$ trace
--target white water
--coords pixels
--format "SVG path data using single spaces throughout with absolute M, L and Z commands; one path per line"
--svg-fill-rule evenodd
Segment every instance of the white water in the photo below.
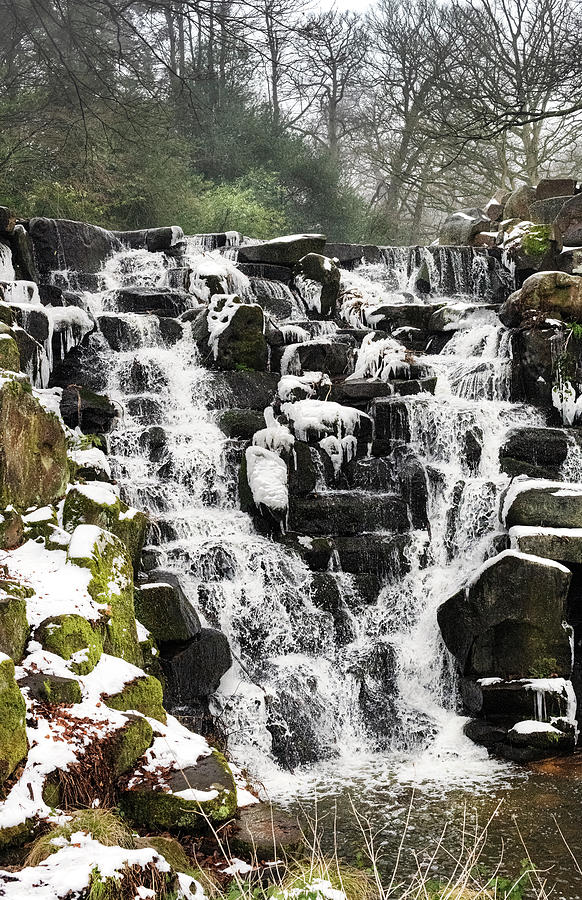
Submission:
M 436 622 L 436 609 L 492 550 L 491 538 L 499 528 L 499 496 L 509 480 L 499 472 L 498 450 L 507 428 L 537 422 L 533 410 L 508 402 L 509 343 L 503 327 L 490 323 L 456 332 L 442 354 L 425 358 L 438 376 L 436 394 L 401 398 L 410 431 L 410 444 L 427 469 L 430 533 L 414 531 L 407 553 L 410 572 L 386 585 L 375 603 L 366 607 L 358 593 L 353 575 L 337 573 L 349 638 L 338 646 L 332 616 L 313 605 L 312 574 L 300 558 L 285 551 L 281 545 L 256 533 L 250 517 L 238 510 L 233 447 L 216 425 L 214 376 L 200 364 L 188 324 L 176 346 L 164 346 L 155 317 L 122 314 L 133 332 L 132 349 L 107 353 L 108 394 L 126 409 L 120 425 L 111 437 L 111 463 L 129 503 L 152 512 L 160 567 L 176 570 L 193 602 L 211 627 L 220 627 L 228 636 L 236 660 L 212 703 L 229 737 L 229 749 L 279 796 L 292 790 L 289 777 L 272 764 L 272 732 L 284 746 L 305 742 L 307 749 L 298 759 L 333 760 L 317 767 L 339 781 L 356 765 L 397 771 L 401 780 L 461 783 L 506 771 L 462 735 L 462 720 L 457 715 L 454 671 L 443 648 Z M 104 291 L 85 296 L 94 315 L 115 313 L 115 290 L 124 284 L 164 285 L 167 264 L 162 254 L 126 250 L 109 261 L 103 274 Z M 168 438 L 161 458 L 151 459 L 144 447 L 144 433 L 151 424 L 162 425 Z M 478 434 L 484 451 L 473 470 L 467 468 L 464 440 L 468 428 Z M 384 716 L 362 711 L 362 678 L 377 710 L 384 706 Z M 387 664 L 379 675 L 371 674 L 370 661 L 386 653 Z M 196 270 L 201 245 L 191 242 L 187 263 Z

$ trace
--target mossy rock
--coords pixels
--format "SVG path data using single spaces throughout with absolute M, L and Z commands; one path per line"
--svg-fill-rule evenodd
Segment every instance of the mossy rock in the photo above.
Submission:
M 63 529 L 57 526 L 50 526 L 49 524 L 47 531 L 47 535 L 45 539 L 45 545 L 47 550 L 61 550 L 66 551 L 70 543 L 71 535 Z
M 139 644 L 143 660 L 142 667 L 146 674 L 151 675 L 158 679 L 164 687 L 165 680 L 160 659 L 160 653 L 155 640 L 152 634 L 149 632 L 147 638 L 141 640 Z
M 20 354 L 18 346 L 13 336 L 9 333 L 0 333 L 0 368 L 4 370 L 16 372 L 20 371 Z
M 163 723 L 166 723 L 166 712 L 163 706 L 163 689 L 159 680 L 155 677 L 146 675 L 135 679 L 125 685 L 119 693 L 107 695 L 103 695 L 104 702 L 111 708 L 122 711 L 136 710 L 149 717 L 154 718 Z
M 102 627 L 104 651 L 141 667 L 143 661 L 138 639 L 135 616 L 133 589 L 133 569 L 126 549 L 119 539 L 112 534 L 93 525 L 78 525 L 73 534 L 68 550 L 68 561 L 90 570 L 92 576 L 88 586 L 88 591 L 95 602 L 103 607 L 104 623 Z
M 66 496 L 63 511 L 63 526 L 71 534 L 79 524 L 95 525 L 108 531 L 117 536 L 127 549 L 135 569 L 138 565 L 148 525 L 148 518 L 146 514 L 129 507 L 118 498 L 114 492 L 103 487 L 102 483 L 78 485 L 70 489 Z
M 0 386 L 0 507 L 5 508 L 12 503 L 18 510 L 50 504 L 64 495 L 69 479 L 66 440 L 62 426 L 57 416 L 44 410 L 31 393 L 30 385 L 17 378 L 12 378 Z
M 12 507 L 9 507 L 0 513 L 0 549 L 7 550 L 14 549 L 22 544 L 24 540 L 24 526 L 22 518 L 19 512 Z
M 135 591 L 135 603 L 136 617 L 154 637 L 156 641 L 163 643 L 168 642 L 181 642 L 189 640 L 200 632 L 201 626 L 198 616 L 181 589 L 178 586 L 161 581 L 157 583 L 145 584 Z
M 9 581 L 0 581 L 0 652 L 9 656 L 18 663 L 23 657 L 30 630 L 27 619 L 27 611 L 26 598 L 18 593 L 18 585 L 14 585 L 14 591 Z
M 44 673 L 28 675 L 19 682 L 20 689 L 27 689 L 30 697 L 44 703 L 60 706 L 71 706 L 82 701 L 82 692 L 80 684 L 76 679 L 63 677 Z
M 127 715 L 127 725 L 114 735 L 111 741 L 111 751 L 114 771 L 116 775 L 120 775 L 132 769 L 151 745 L 153 738 L 153 729 L 149 722 L 141 716 Z
M 23 519 L 25 538 L 35 540 L 39 538 L 49 539 L 54 529 L 58 527 L 58 521 L 55 508 L 51 506 L 46 506 L 25 515 Z
M 169 792 L 153 791 L 149 782 L 143 781 L 123 794 L 120 800 L 120 808 L 136 826 L 165 829 L 172 831 L 181 830 L 198 832 L 206 830 L 208 822 L 214 825 L 229 820 L 236 814 L 237 806 L 236 786 L 230 769 L 223 755 L 214 749 L 209 756 L 203 758 L 194 766 L 175 772 L 168 780 Z M 189 799 L 178 792 L 200 791 L 200 799 Z M 211 796 L 205 800 L 203 795 L 211 792 Z
M 30 841 L 33 837 L 38 823 L 32 819 L 26 819 L 25 821 L 13 826 L 5 828 L 0 828 L 0 852 L 11 848 L 21 847 Z
M 220 415 L 219 426 L 225 435 L 230 438 L 250 441 L 256 432 L 264 427 L 265 423 L 263 414 L 259 411 L 248 409 L 235 409 L 227 409 Z
M 148 836 L 136 838 L 136 844 L 137 848 L 152 848 L 158 852 L 166 861 L 171 867 L 173 871 L 185 874 L 193 878 L 200 877 L 200 871 L 188 857 L 182 845 L 175 839 L 159 835 L 148 835 Z
M 69 662 L 69 666 L 76 675 L 86 675 L 94 669 L 102 655 L 103 647 L 101 636 L 85 618 L 75 614 L 63 614 L 43 620 L 35 632 L 35 637 L 47 651 L 57 654 Z
M 15 316 L 14 312 L 8 304 L 4 300 L 0 300 L 0 322 L 8 326 L 14 325 L 15 320 Z M 1 292 L 0 290 L 0 296 L 3 296 Z
M 4 783 L 22 759 L 26 756 L 28 748 L 26 730 L 26 707 L 24 698 L 15 680 L 15 668 L 12 658 L 0 658 L 0 783 Z
M 264 317 L 262 308 L 258 305 L 242 303 L 236 309 L 227 326 L 218 337 L 214 364 L 217 368 L 225 370 L 239 370 L 266 371 L 268 361 L 268 346 L 264 334 Z

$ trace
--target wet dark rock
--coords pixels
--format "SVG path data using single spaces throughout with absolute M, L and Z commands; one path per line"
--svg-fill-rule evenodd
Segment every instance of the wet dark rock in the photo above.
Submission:
M 319 475 L 324 465 L 315 448 L 310 447 L 306 442 L 296 441 L 294 447 L 294 453 L 290 457 L 288 463 L 288 482 L 290 495 L 304 497 L 310 494 L 315 490 Z
M 410 541 L 408 534 L 379 534 L 369 533 L 346 536 L 337 535 L 334 539 L 335 548 L 342 571 L 358 575 L 371 574 L 378 576 L 386 581 L 403 575 L 410 569 L 406 554 Z
M 558 679 L 555 691 L 549 687 L 542 690 L 536 690 L 535 685 L 525 681 L 498 682 L 480 685 L 481 699 L 480 713 L 487 721 L 509 727 L 519 721 L 538 719 L 541 712 L 545 721 L 549 721 L 553 718 L 566 718 L 568 711 L 568 698 L 560 680 Z
M 176 317 L 194 305 L 194 298 L 186 292 L 162 288 L 130 287 L 118 290 L 116 301 L 120 312 L 141 314 L 156 313 L 162 316 Z
M 538 427 L 518 427 L 510 430 L 499 452 L 500 464 L 503 471 L 513 476 L 522 474 L 535 477 L 559 478 L 559 471 L 568 454 L 569 441 L 567 432 L 562 429 Z
M 293 274 L 289 267 L 263 263 L 249 263 L 240 261 L 237 268 L 250 279 L 254 294 L 256 286 L 260 291 L 260 287 L 254 283 L 257 281 L 281 282 L 288 286 L 292 283 L 293 278 Z
M 54 366 L 49 383 L 51 387 L 66 387 L 73 384 L 81 384 L 85 387 L 98 392 L 104 390 L 107 385 L 107 371 L 103 361 L 103 346 L 104 338 L 100 335 L 91 335 L 90 338 L 84 340 L 82 344 L 72 349 L 63 359 Z
M 369 652 L 362 665 L 362 675 L 358 701 L 365 719 L 375 736 L 389 737 L 393 733 L 395 725 L 398 721 L 396 674 L 396 655 L 393 646 L 386 642 L 378 642 Z
M 328 318 L 335 314 L 337 301 L 340 289 L 340 271 L 333 261 L 328 258 L 317 253 L 309 253 L 300 259 L 294 270 L 295 284 L 309 311 L 317 318 Z M 311 300 L 312 288 L 316 288 L 320 295 L 317 301 Z
M 330 614 L 333 620 L 334 625 L 335 639 L 338 646 L 343 646 L 355 638 L 355 630 L 351 617 L 343 599 L 341 590 L 333 573 L 317 573 L 312 577 L 310 592 L 311 599 L 314 605 L 319 609 Z
M 121 231 L 113 232 L 114 236 L 126 247 L 133 249 L 146 249 L 151 252 L 159 252 L 168 250 L 181 239 L 183 240 L 184 236 L 181 228 L 168 226 L 130 231 Z
M 507 729 L 475 718 L 463 726 L 463 733 L 471 740 L 475 743 L 488 748 L 495 748 L 506 740 Z
M 323 339 L 319 342 L 313 343 L 297 344 L 296 353 L 302 371 L 313 371 L 322 372 L 333 376 L 349 374 L 353 368 L 351 344 L 338 342 L 331 343 Z
M 306 687 L 301 683 L 295 684 L 296 675 L 291 674 L 286 685 L 278 688 L 276 695 L 268 695 L 265 699 L 268 716 L 267 726 L 272 738 L 272 751 L 275 758 L 283 768 L 293 770 L 298 766 L 317 762 L 331 752 L 323 745 L 313 708 L 305 703 L 301 691 Z M 315 683 L 312 689 L 315 695 Z
M 182 648 L 170 656 L 162 656 L 162 666 L 166 681 L 165 688 L 165 698 L 170 707 L 189 707 L 210 696 L 217 688 L 221 678 L 228 670 L 233 662 L 228 641 L 223 632 L 203 627 L 198 634 Z
M 327 571 L 331 566 L 336 547 L 336 540 L 330 537 L 310 536 L 299 535 L 292 532 L 288 532 L 280 539 L 282 544 L 300 556 L 313 571 Z
M 483 435 L 482 430 L 476 426 L 466 430 L 463 440 L 463 458 L 468 469 L 471 474 L 476 474 L 480 465 L 483 448 Z
M 320 494 L 306 498 L 291 498 L 289 521 L 291 529 L 305 534 L 320 535 L 340 534 L 353 535 L 366 531 L 380 530 L 405 531 L 409 527 L 405 504 L 400 497 L 393 494 L 372 494 L 336 491 Z
M 422 529 L 429 530 L 428 507 L 429 493 L 427 475 L 423 464 L 415 452 L 411 448 L 404 446 L 394 448 L 392 456 L 392 467 L 396 474 L 399 489 L 407 503 L 412 527 L 416 529 Z
M 381 305 L 374 309 L 374 315 L 377 328 L 392 333 L 399 328 L 414 328 L 427 333 L 431 316 L 442 304 L 409 303 L 407 304 Z M 378 319 L 379 315 L 383 318 Z
M 71 428 L 79 427 L 86 434 L 105 433 L 111 430 L 114 420 L 119 414 L 119 410 L 106 396 L 97 394 L 89 389 L 73 384 L 63 389 L 62 397 L 60 403 L 60 411 L 64 422 Z
M 30 220 L 29 233 L 33 246 L 35 261 L 40 278 L 45 281 L 51 271 L 68 269 L 77 272 L 96 273 L 100 271 L 105 260 L 122 246 L 118 238 L 111 232 L 97 226 L 69 220 L 38 217 Z
M 394 490 L 398 482 L 394 465 L 392 461 L 383 457 L 376 458 L 355 459 L 350 461 L 345 468 L 345 481 L 349 487 L 369 491 L 389 492 Z
M 152 420 L 161 419 L 163 415 L 163 406 L 161 402 L 154 397 L 148 396 L 136 396 L 127 398 L 126 409 L 131 416 L 137 419 L 145 425 L 148 425 Z
M 382 262 L 382 255 L 380 249 L 374 245 L 352 244 L 347 243 L 327 242 L 322 253 L 331 259 L 337 259 L 340 266 L 344 268 L 351 269 L 363 261 L 371 263 L 377 264 Z
M 371 409 L 375 422 L 375 439 L 381 439 L 398 440 L 408 443 L 411 437 L 410 430 L 408 406 L 406 402 L 394 397 L 376 399 Z
M 569 679 L 572 664 L 569 637 L 562 626 L 570 577 L 570 573 L 562 567 L 533 557 L 528 558 L 507 550 L 488 562 L 482 569 L 479 577 L 444 603 L 438 610 L 438 620 L 446 645 L 456 658 L 463 674 L 476 678 L 498 676 L 503 678 L 546 677 L 555 673 Z
M 160 461 L 167 444 L 168 437 L 167 433 L 163 427 L 156 425 L 152 425 L 144 430 L 139 437 L 139 442 L 140 446 L 152 461 Z
M 313 234 L 307 235 L 296 235 L 272 240 L 261 244 L 241 246 L 238 251 L 238 258 L 239 262 L 261 263 L 273 265 L 293 267 L 303 257 L 309 253 L 321 253 L 325 246 L 325 236 Z

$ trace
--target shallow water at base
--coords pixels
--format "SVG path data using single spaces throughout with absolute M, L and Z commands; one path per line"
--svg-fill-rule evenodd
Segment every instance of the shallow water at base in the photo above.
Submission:
M 481 875 L 518 879 L 528 856 L 545 885 L 548 896 L 561 900 L 580 900 L 582 893 L 582 832 L 580 828 L 582 803 L 582 752 L 566 760 L 545 761 L 527 769 L 489 759 L 473 760 L 468 769 L 466 760 L 459 759 L 455 778 L 455 764 L 425 753 L 416 755 L 352 756 L 291 775 L 271 773 L 264 786 L 274 805 L 297 815 L 303 821 L 316 821 L 324 854 L 335 853 L 346 861 L 367 867 L 365 832 L 372 837 L 383 882 L 390 881 L 402 841 L 397 880 L 404 880 L 426 865 L 429 878 L 448 877 L 454 867 L 450 854 L 456 859 L 474 845 L 475 835 L 487 826 L 487 838 L 477 861 Z M 445 828 L 441 849 L 433 856 Z

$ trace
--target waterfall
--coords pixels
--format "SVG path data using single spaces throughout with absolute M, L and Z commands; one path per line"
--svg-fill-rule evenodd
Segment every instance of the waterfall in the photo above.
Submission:
M 498 450 L 506 429 L 536 421 L 530 408 L 509 403 L 510 341 L 493 313 L 476 327 L 457 330 L 443 352 L 423 358 L 437 376 L 436 393 L 389 397 L 376 403 L 409 447 L 392 479 L 417 507 L 409 536 L 377 530 L 357 537 L 355 566 L 347 563 L 352 538 L 333 553 L 327 571 L 313 572 L 287 542 L 262 536 L 238 505 L 236 484 L 243 444 L 226 438 L 218 425 L 221 401 L 220 377 L 202 366 L 189 322 L 182 322 L 182 337 L 169 346 L 156 316 L 119 312 L 118 292 L 128 286 L 165 287 L 176 260 L 142 250 L 122 250 L 109 259 L 100 275 L 101 289 L 83 294 L 92 314 L 103 327 L 118 319 L 124 339 L 99 348 L 109 395 L 125 412 L 110 439 L 111 465 L 127 502 L 150 511 L 153 521 L 148 557 L 158 568 L 175 571 L 204 622 L 227 633 L 235 658 L 211 705 L 228 737 L 230 752 L 261 775 L 273 760 L 292 768 L 317 761 L 366 752 L 417 754 L 438 745 L 439 735 L 447 734 L 447 757 L 483 759 L 484 753 L 462 737 L 453 667 L 442 647 L 435 611 L 466 575 L 494 552 L 499 497 L 509 478 L 499 472 Z M 303 322 L 305 314 L 289 287 L 238 273 L 232 262 L 200 237 L 188 240 L 182 264 L 197 283 L 205 277 L 208 252 L 223 263 L 222 277 L 252 297 L 294 304 L 287 318 L 309 325 L 313 335 L 336 332 L 336 323 Z M 450 253 L 450 248 L 386 249 L 393 279 L 411 278 L 413 264 L 429 259 L 444 280 L 448 253 L 458 289 L 474 285 L 481 253 Z M 377 559 L 381 593 L 365 594 L 365 579 L 358 574 L 361 558 Z M 349 497 L 370 497 L 366 459 L 355 463 L 356 480 Z M 346 486 L 329 484 L 320 470 L 317 493 L 340 499 Z M 422 491 L 407 478 L 405 462 L 422 474 Z M 362 266 L 358 273 L 359 285 L 377 290 Z M 320 600 L 324 591 L 333 592 L 333 604 Z M 299 536 L 298 545 L 309 547 L 312 538 Z M 391 481 L 381 491 L 394 491 Z

